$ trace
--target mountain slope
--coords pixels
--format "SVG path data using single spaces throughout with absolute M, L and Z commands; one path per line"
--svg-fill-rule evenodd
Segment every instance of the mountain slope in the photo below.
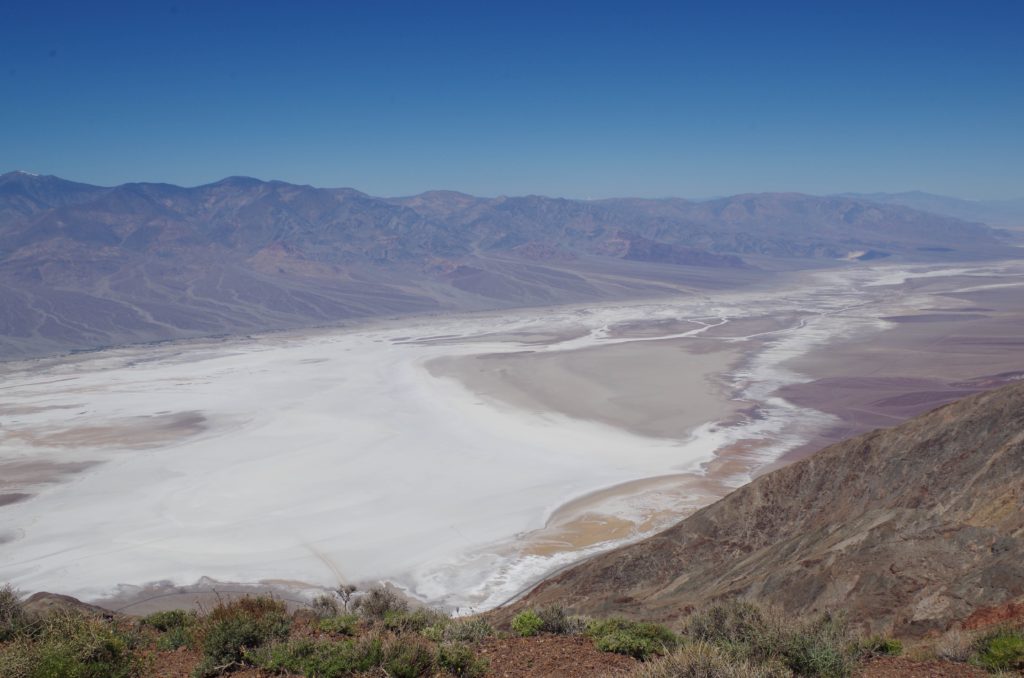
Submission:
M 888 205 L 899 205 L 923 211 L 1014 230 L 1024 230 L 1024 199 L 1008 200 L 969 200 L 915 191 L 898 193 L 844 194 L 845 197 Z
M 69 181 L 51 176 L 41 176 L 19 171 L 0 175 L 0 219 L 5 223 L 19 219 L 29 218 L 51 208 L 84 202 L 103 194 L 108 189 Z
M 525 600 L 533 605 L 559 601 L 585 613 L 623 612 L 647 618 L 674 619 L 709 601 L 739 597 L 776 605 L 795 615 L 839 607 L 876 632 L 920 633 L 942 628 L 983 608 L 1024 598 L 1024 383 L 1017 383 L 947 405 L 891 429 L 880 430 L 825 448 L 814 456 L 761 477 L 652 538 L 593 558 L 539 585 Z
M 785 194 L 745 195 L 700 204 L 681 200 L 630 200 L 578 201 L 537 196 L 480 198 L 452 192 L 432 192 L 409 198 L 379 199 L 351 189 L 326 189 L 239 177 L 191 188 L 139 182 L 106 188 L 14 171 L 0 179 L 0 360 L 135 342 L 308 326 L 362 317 L 440 310 L 473 310 L 676 294 L 697 288 L 737 286 L 765 277 L 761 268 L 834 264 L 837 259 L 891 257 L 916 261 L 1005 257 L 1007 250 L 999 233 L 982 225 L 849 199 Z

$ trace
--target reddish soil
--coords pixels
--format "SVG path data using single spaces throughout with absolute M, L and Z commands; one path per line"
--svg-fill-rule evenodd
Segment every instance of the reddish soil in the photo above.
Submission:
M 630 657 L 600 651 L 586 638 L 570 636 L 544 635 L 532 638 L 491 638 L 482 642 L 478 655 L 490 662 L 488 675 L 497 678 L 596 678 L 602 676 L 627 676 L 639 663 Z
M 159 652 L 152 652 L 149 656 L 150 660 L 141 678 L 191 678 L 200 658 L 197 652 L 182 649 L 173 651 Z M 250 668 L 226 674 L 233 678 L 281 678 L 281 674 L 274 674 L 253 668 Z
M 1000 624 L 1024 622 L 1024 602 L 1014 602 L 999 606 L 979 608 L 963 622 L 963 629 L 973 630 Z
M 146 670 L 142 674 L 143 678 L 188 678 L 195 667 L 198 663 L 199 657 L 198 653 L 182 649 L 173 651 L 161 652 L 155 651 L 147 654 Z
M 860 670 L 854 675 L 858 678 L 988 678 L 989 674 L 984 671 L 966 664 L 938 660 L 920 661 L 912 661 L 908 659 L 899 657 L 877 657 L 869 660 L 861 666 Z

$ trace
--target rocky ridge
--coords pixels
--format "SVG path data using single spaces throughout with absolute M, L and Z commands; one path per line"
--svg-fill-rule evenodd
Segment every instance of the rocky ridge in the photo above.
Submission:
M 624 612 L 639 618 L 668 620 L 684 617 L 690 610 L 717 601 L 739 598 L 779 607 L 794 616 L 841 608 L 867 631 L 913 635 L 942 631 L 961 620 L 1024 600 L 1024 383 L 1019 382 L 938 408 L 894 428 L 879 430 L 827 447 L 811 457 L 761 477 L 652 538 L 597 556 L 542 583 L 516 606 L 562 603 L 581 613 Z

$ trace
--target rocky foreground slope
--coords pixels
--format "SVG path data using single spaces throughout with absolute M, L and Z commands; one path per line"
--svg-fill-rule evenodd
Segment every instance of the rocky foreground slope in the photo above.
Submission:
M 941 629 L 1024 598 L 1024 383 L 1017 383 L 947 405 L 891 429 L 875 431 L 831 446 L 802 461 L 762 477 L 655 536 L 594 558 L 541 584 L 518 605 L 566 604 L 579 613 L 604 614 L 612 611 L 648 619 L 675 620 L 695 608 L 721 599 L 740 598 L 777 606 L 796 616 L 826 609 L 845 609 L 854 621 L 873 631 L 913 635 Z

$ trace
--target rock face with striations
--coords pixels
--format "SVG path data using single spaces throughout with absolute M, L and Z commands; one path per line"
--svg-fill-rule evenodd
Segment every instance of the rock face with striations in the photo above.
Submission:
M 539 585 L 521 604 L 560 602 L 584 613 L 623 613 L 668 621 L 683 616 L 693 607 L 734 597 L 777 606 L 794 615 L 841 608 L 870 631 L 915 634 L 944 629 L 974 614 L 1024 599 L 1024 383 L 1017 383 L 944 406 L 891 429 L 875 431 L 823 449 L 811 457 L 761 477 L 656 536 L 591 559 Z

